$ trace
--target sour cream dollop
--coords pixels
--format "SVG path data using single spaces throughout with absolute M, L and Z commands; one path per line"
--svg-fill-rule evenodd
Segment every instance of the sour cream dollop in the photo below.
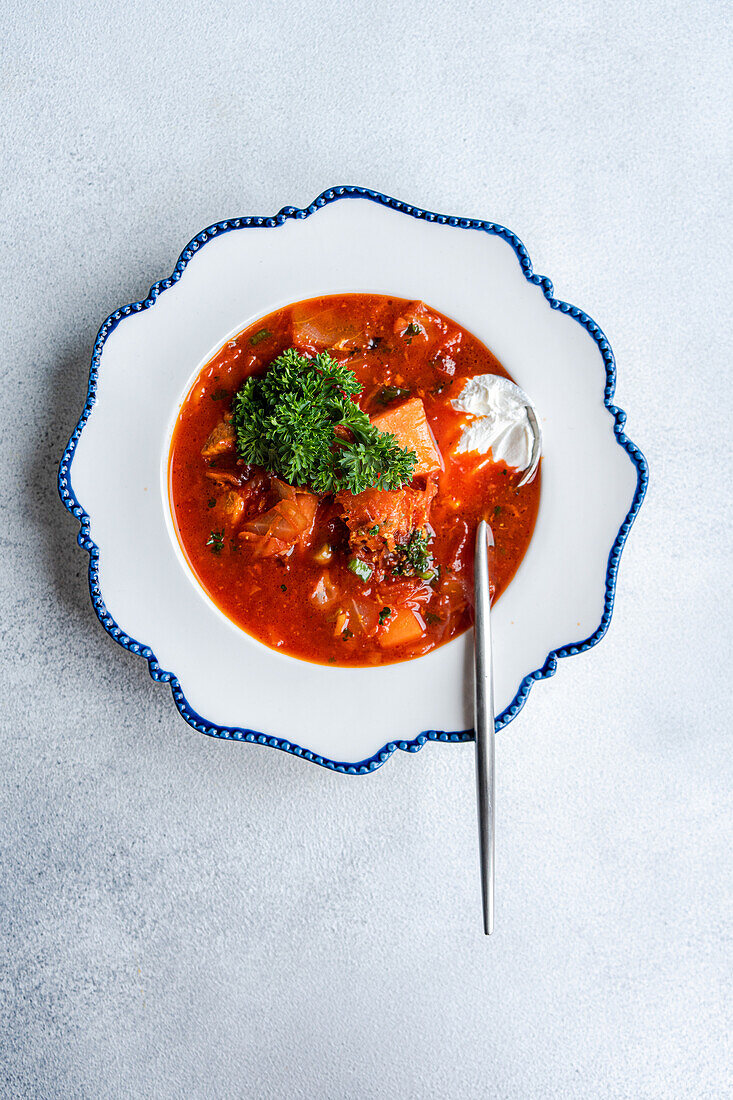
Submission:
M 526 413 L 526 406 L 535 407 L 527 394 L 513 382 L 499 375 L 485 374 L 468 379 L 458 397 L 452 401 L 453 408 L 472 418 L 463 428 L 455 453 L 478 452 L 485 455 L 491 451 L 494 462 L 504 461 L 509 466 L 523 471 L 531 465 L 534 435 Z

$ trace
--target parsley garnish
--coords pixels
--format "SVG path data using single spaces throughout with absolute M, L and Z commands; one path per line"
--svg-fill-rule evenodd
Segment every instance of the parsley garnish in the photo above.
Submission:
M 393 490 L 411 482 L 417 460 L 416 453 L 400 448 L 393 434 L 379 431 L 353 399 L 362 389 L 353 372 L 324 353 L 309 359 L 291 347 L 275 359 L 264 376 L 248 378 L 233 400 L 233 418 L 240 457 L 247 463 L 263 467 L 292 485 L 307 486 L 317 493 L 329 493 L 343 490 L 358 493 L 370 488 Z M 346 430 L 336 435 L 337 428 Z
M 424 331 L 419 324 L 413 321 L 408 324 L 402 335 L 405 336 L 412 336 L 420 334 Z
M 272 332 L 265 328 L 263 328 L 249 338 L 250 346 L 255 346 L 272 336 Z
M 386 606 L 382 608 L 379 614 L 379 624 L 383 625 L 392 614 L 392 609 Z
M 378 535 L 380 528 L 380 524 L 378 523 L 371 528 L 367 531 L 368 536 L 375 537 Z
M 373 566 L 361 559 L 357 558 L 353 558 L 348 563 L 349 570 L 365 582 L 371 578 L 373 571 Z
M 417 576 L 426 581 L 431 581 L 437 578 L 438 570 L 428 548 L 430 537 L 427 531 L 414 529 L 407 542 L 397 547 L 397 559 L 392 569 L 393 574 L 399 576 Z
M 213 553 L 219 554 L 223 548 L 224 544 L 224 531 L 214 531 L 212 530 L 206 544 L 212 548 Z
M 216 504 L 216 499 L 211 497 L 208 501 L 208 508 L 213 508 Z
M 229 391 L 224 388 L 220 388 L 210 395 L 213 401 L 217 401 L 225 399 L 229 397 Z

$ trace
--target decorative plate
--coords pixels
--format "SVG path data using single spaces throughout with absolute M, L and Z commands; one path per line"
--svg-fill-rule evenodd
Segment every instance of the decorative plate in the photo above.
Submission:
M 541 504 L 533 539 L 518 572 L 492 613 L 498 729 L 512 720 L 526 700 L 533 682 L 553 675 L 558 658 L 589 649 L 609 628 L 620 552 L 644 495 L 648 470 L 642 454 L 624 434 L 625 413 L 612 404 L 616 370 L 610 345 L 596 323 L 579 309 L 554 298 L 551 280 L 534 274 L 527 251 L 513 232 L 492 223 L 429 213 L 365 188 L 341 187 L 323 193 L 306 209 L 285 208 L 276 216 L 238 218 L 208 227 L 185 248 L 171 276 L 153 285 L 146 300 L 119 308 L 103 324 L 95 342 L 85 408 L 60 462 L 59 489 L 64 504 L 80 521 L 79 545 L 90 554 L 90 590 L 95 611 L 108 633 L 127 649 L 145 658 L 154 680 L 169 683 L 180 714 L 200 733 L 270 745 L 339 771 L 363 774 L 380 766 L 396 748 L 415 752 L 428 740 L 471 740 L 471 632 L 416 660 L 375 668 L 330 667 L 303 662 L 267 648 L 236 627 L 203 594 L 181 556 L 170 518 L 166 478 L 169 443 L 176 414 L 193 378 L 218 347 L 256 318 L 283 304 L 328 293 L 367 291 L 423 300 L 477 334 L 534 400 L 541 417 L 544 445 Z

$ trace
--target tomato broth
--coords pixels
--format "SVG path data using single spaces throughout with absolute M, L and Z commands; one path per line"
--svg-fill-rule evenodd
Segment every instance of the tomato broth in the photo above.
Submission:
M 511 378 L 491 352 L 470 332 L 423 303 L 374 294 L 340 294 L 295 303 L 259 319 L 220 349 L 201 371 L 183 403 L 174 428 L 169 461 L 169 489 L 172 514 L 181 547 L 198 582 L 227 617 L 264 644 L 304 660 L 347 666 L 377 665 L 418 657 L 464 632 L 472 623 L 474 539 L 479 519 L 488 519 L 496 542 L 490 558 L 494 601 L 510 583 L 530 543 L 539 504 L 541 476 L 519 489 L 521 472 L 478 452 L 457 454 L 456 447 L 467 418 L 451 405 L 467 378 L 488 374 Z M 400 446 L 418 455 L 412 482 L 392 492 L 375 487 L 360 493 L 312 493 L 307 486 L 291 485 L 241 457 L 232 419 L 233 400 L 247 378 L 264 376 L 273 360 L 290 347 L 310 359 L 324 352 L 351 370 L 362 388 L 355 401 L 381 431 L 391 431 Z

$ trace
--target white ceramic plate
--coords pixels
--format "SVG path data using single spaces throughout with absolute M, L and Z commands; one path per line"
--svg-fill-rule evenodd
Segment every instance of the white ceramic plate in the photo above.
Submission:
M 202 733 L 275 746 L 338 770 L 361 773 L 377 768 L 396 747 L 416 751 L 427 739 L 460 740 L 471 738 L 471 632 L 417 660 L 376 668 L 337 668 L 302 662 L 261 645 L 222 615 L 194 580 L 173 534 L 165 482 L 169 440 L 178 408 L 198 370 L 227 338 L 280 305 L 328 293 L 365 291 L 422 299 L 473 332 L 490 348 L 537 405 L 544 437 L 541 503 L 534 536 L 520 569 L 492 613 L 498 727 L 511 720 L 523 704 L 533 681 L 552 675 L 558 658 L 590 647 L 604 635 L 610 621 L 617 564 L 625 538 L 643 497 L 648 473 L 642 454 L 623 434 L 624 413 L 611 404 L 616 374 L 611 350 L 599 327 L 580 310 L 554 299 L 550 280 L 534 275 L 526 249 L 510 231 L 491 223 L 432 214 L 362 188 L 344 187 L 325 192 L 306 210 L 286 208 L 273 218 L 243 218 L 214 225 L 197 236 L 183 253 L 171 277 L 155 285 L 146 300 L 117 310 L 102 326 L 95 345 L 86 407 L 61 461 L 58 486 L 66 507 L 81 520 L 80 545 L 91 554 L 90 585 L 95 609 L 106 630 L 124 647 L 145 657 L 155 680 L 170 682 L 182 717 Z

